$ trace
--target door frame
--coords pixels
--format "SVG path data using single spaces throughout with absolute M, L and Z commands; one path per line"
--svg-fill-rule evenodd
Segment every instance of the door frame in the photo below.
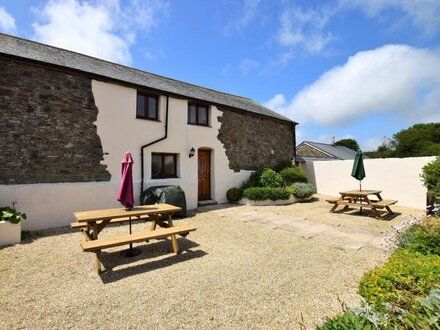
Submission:
M 197 188 L 197 200 L 199 201 L 212 199 L 212 149 L 208 148 L 198 148 L 197 157 L 197 177 L 198 181 Z M 209 194 L 208 198 L 204 199 L 199 199 L 199 151 L 207 152 L 209 155 L 209 175 L 207 176 L 209 189 Z

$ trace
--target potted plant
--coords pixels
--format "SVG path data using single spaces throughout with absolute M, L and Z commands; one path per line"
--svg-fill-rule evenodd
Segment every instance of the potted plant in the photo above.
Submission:
M 8 207 L 0 207 L 0 246 L 5 245 L 20 243 L 21 239 L 21 220 L 26 218 L 26 214 L 15 210 L 14 208 Z

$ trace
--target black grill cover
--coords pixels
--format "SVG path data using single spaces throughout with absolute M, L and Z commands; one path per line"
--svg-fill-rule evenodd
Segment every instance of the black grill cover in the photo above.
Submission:
M 159 203 L 157 204 L 165 203 L 180 207 L 182 211 L 175 214 L 174 216 L 179 217 L 186 217 L 186 201 L 185 194 L 181 187 L 177 185 L 169 185 L 165 186 L 152 186 L 142 192 L 140 199 L 140 205 L 149 205 Z

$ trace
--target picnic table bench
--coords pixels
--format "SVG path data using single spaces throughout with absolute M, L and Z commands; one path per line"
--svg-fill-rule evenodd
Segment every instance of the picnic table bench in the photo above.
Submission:
M 136 217 L 136 219 L 131 219 L 131 217 L 118 218 L 110 220 L 109 224 L 119 223 L 123 224 L 121 223 L 127 222 L 133 220 L 149 220 L 149 216 L 147 215 L 143 216 Z M 76 228 L 80 229 L 84 229 L 87 227 L 87 223 L 83 222 L 72 222 L 70 225 L 72 229 L 76 229 Z M 102 223 L 103 220 L 99 220 L 95 222 L 98 224 L 98 225 Z
M 195 227 L 185 225 L 177 226 L 173 226 L 172 214 L 179 212 L 182 208 L 167 204 L 154 204 L 156 205 L 138 206 L 128 211 L 122 208 L 78 212 L 74 212 L 76 222 L 71 224 L 71 228 L 81 228 L 86 240 L 81 245 L 83 251 L 96 253 L 96 269 L 99 274 L 101 271 L 101 250 L 113 247 L 142 242 L 147 242 L 152 239 L 158 239 L 171 237 L 173 252 L 177 254 L 179 251 L 176 235 L 186 236 L 192 231 L 196 231 Z M 136 218 L 141 219 L 148 220 L 152 222 L 150 231 L 139 232 L 127 235 L 122 235 L 114 237 L 98 238 L 99 233 L 110 223 L 125 222 Z M 157 225 L 164 228 L 156 230 Z
M 351 207 L 360 208 L 360 209 L 367 208 L 371 209 L 375 217 L 379 219 L 383 219 L 390 216 L 394 215 L 393 211 L 391 210 L 390 206 L 395 204 L 399 201 L 388 199 L 384 200 L 381 196 L 381 191 L 377 190 L 354 190 L 350 191 L 340 192 L 341 197 L 329 197 L 324 200 L 334 206 L 330 209 L 330 213 L 334 213 L 339 206 L 344 206 L 341 211 L 343 212 L 347 210 Z M 383 215 L 380 214 L 380 210 L 384 209 L 385 207 L 386 213 Z M 374 196 L 378 199 L 372 199 L 368 196 Z

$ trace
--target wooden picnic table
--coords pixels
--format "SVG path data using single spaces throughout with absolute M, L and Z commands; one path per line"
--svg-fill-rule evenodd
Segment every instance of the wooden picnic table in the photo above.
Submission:
M 185 236 L 196 228 L 189 226 L 174 226 L 172 219 L 173 214 L 181 211 L 182 208 L 167 204 L 155 204 L 151 205 L 136 206 L 130 210 L 123 208 L 117 208 L 100 210 L 73 212 L 76 222 L 71 224 L 72 228 L 80 227 L 85 236 L 86 241 L 80 244 L 84 251 L 96 252 L 96 264 L 98 273 L 101 273 L 101 249 L 140 242 L 158 238 L 171 237 L 173 251 L 178 254 L 178 248 L 176 236 L 177 234 Z M 151 221 L 151 230 L 149 231 L 99 239 L 99 234 L 109 223 L 126 221 L 128 217 L 129 220 L 144 219 Z M 165 228 L 166 229 L 156 230 L 157 226 Z
M 350 207 L 360 208 L 361 212 L 363 208 L 367 208 L 371 209 L 373 213 L 376 218 L 381 219 L 385 218 L 394 214 L 389 206 L 397 203 L 397 200 L 384 200 L 381 196 L 381 190 L 352 190 L 348 191 L 340 192 L 340 198 L 334 198 L 326 199 L 327 202 L 334 204 L 330 211 L 332 213 L 336 212 L 336 211 L 339 206 L 343 206 L 342 212 L 349 210 Z M 385 215 L 381 216 L 381 211 L 385 208 L 386 212 Z M 369 197 L 373 195 L 373 198 Z

